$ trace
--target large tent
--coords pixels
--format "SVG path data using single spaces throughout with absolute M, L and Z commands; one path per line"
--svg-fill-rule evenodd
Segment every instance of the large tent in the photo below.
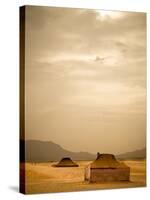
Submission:
M 114 155 L 110 154 L 99 154 L 98 152 L 96 160 L 94 161 L 86 167 L 85 172 L 85 180 L 87 180 L 90 182 L 95 182 L 112 181 L 129 181 L 130 175 L 130 168 L 122 162 L 117 161 Z
M 59 167 L 78 167 L 78 164 L 77 164 L 70 159 L 72 158 L 66 157 L 64 158 L 62 158 L 59 163 L 58 163 L 52 166 Z

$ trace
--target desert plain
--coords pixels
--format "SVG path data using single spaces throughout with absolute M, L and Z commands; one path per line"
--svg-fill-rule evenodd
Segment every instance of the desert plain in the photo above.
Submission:
M 130 168 L 130 181 L 110 182 L 88 183 L 90 182 L 85 181 L 84 179 L 85 167 L 92 161 L 77 161 L 75 162 L 79 164 L 79 167 L 60 167 L 58 168 L 51 165 L 56 164 L 56 162 L 34 163 L 25 163 L 25 193 L 28 194 L 40 193 L 59 192 L 81 191 L 92 190 L 104 189 L 123 188 L 142 187 L 146 186 L 146 161 L 144 160 L 124 160 L 123 162 L 129 166 Z

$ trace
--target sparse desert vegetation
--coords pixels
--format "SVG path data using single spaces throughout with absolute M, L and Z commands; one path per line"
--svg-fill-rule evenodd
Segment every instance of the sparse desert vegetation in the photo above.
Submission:
M 146 185 L 146 164 L 145 160 L 126 160 L 125 163 L 129 166 L 131 170 L 130 177 L 130 182 L 110 182 L 104 183 L 106 182 L 96 183 L 90 183 L 84 180 L 85 166 L 86 166 L 92 161 L 76 161 L 79 166 L 79 167 L 62 167 L 56 168 L 51 165 L 56 164 L 56 162 L 38 163 L 26 163 L 25 166 L 25 181 L 26 193 L 30 194 L 35 193 L 59 192 L 76 191 L 87 190 L 108 189 L 117 188 L 140 187 L 142 187 Z

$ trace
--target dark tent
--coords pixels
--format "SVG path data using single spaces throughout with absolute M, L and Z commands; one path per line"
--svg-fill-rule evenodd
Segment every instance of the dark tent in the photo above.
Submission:
M 77 164 L 70 159 L 69 157 L 64 157 L 66 158 L 62 158 L 59 163 L 58 163 L 52 166 L 59 167 L 78 167 L 78 164 Z

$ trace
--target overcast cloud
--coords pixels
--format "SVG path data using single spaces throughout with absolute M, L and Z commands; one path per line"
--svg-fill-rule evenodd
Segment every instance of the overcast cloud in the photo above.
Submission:
M 36 7 L 28 6 L 26 12 L 26 139 L 32 139 L 47 140 L 55 142 L 59 144 L 63 147 L 73 151 L 106 152 L 119 153 L 139 149 L 145 147 L 146 121 L 146 13 L 141 13 L 104 11 L 80 9 L 73 9 L 42 7 Z

